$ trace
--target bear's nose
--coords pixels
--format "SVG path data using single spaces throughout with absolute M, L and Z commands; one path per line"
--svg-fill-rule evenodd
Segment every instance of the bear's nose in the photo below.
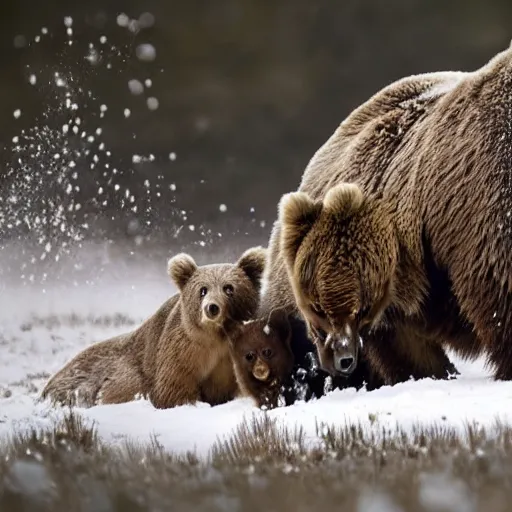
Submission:
M 352 356 L 345 356 L 340 358 L 338 362 L 338 366 L 337 370 L 344 374 L 350 374 L 353 369 L 355 358 Z
M 211 319 L 212 319 L 216 318 L 219 314 L 220 313 L 220 309 L 218 305 L 214 303 L 209 303 L 206 307 L 206 315 Z

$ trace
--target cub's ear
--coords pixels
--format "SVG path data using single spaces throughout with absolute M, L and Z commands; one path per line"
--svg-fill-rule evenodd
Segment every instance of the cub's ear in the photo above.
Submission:
M 171 278 L 178 288 L 181 291 L 198 268 L 198 267 L 193 258 L 189 255 L 185 253 L 180 253 L 171 258 L 168 262 L 168 273 Z
M 286 262 L 290 268 L 293 266 L 297 252 L 302 242 L 322 212 L 322 202 L 313 201 L 305 192 L 296 192 L 283 195 L 279 204 L 279 219 L 281 226 L 281 233 L 280 237 L 281 249 Z
M 232 330 L 228 336 L 229 345 L 232 349 L 236 349 L 246 341 L 251 339 L 251 329 L 253 329 L 254 320 L 248 320 L 243 322 Z
M 349 216 L 357 212 L 362 206 L 364 199 L 363 194 L 359 186 L 354 183 L 340 183 L 329 190 L 324 198 L 323 205 L 325 209 L 338 215 Z
M 281 341 L 288 342 L 291 335 L 291 327 L 288 319 L 288 315 L 284 309 L 280 308 L 272 311 L 269 316 L 268 322 L 269 326 L 277 332 Z
M 259 246 L 248 249 L 244 252 L 238 261 L 237 264 L 249 278 L 255 287 L 260 288 L 262 276 L 265 268 L 267 251 L 264 247 Z

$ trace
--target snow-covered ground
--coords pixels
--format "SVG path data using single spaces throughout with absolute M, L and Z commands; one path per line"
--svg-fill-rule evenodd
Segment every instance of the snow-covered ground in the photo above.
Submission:
M 63 415 L 63 410 L 37 401 L 38 394 L 47 378 L 77 353 L 91 343 L 131 329 L 158 307 L 162 301 L 174 291 L 166 276 L 164 264 L 138 272 L 127 268 L 119 272 L 115 279 L 106 276 L 92 284 L 75 286 L 70 283 L 65 285 L 21 287 L 14 283 L 0 282 L 0 437 L 32 425 L 47 426 Z M 342 425 L 348 422 L 360 422 L 379 431 L 384 426 L 409 428 L 418 423 L 426 425 L 438 424 L 463 428 L 466 423 L 476 421 L 482 425 L 493 425 L 497 418 L 508 423 L 512 418 L 512 383 L 493 382 L 482 361 L 467 363 L 456 361 L 462 374 L 456 381 L 442 382 L 429 380 L 407 383 L 370 392 L 349 390 L 335 391 L 320 399 L 275 410 L 268 413 L 290 428 L 300 425 L 313 440 L 319 423 Z M 226 437 L 246 417 L 264 413 L 258 410 L 245 398 L 216 407 L 200 404 L 167 410 L 156 410 L 145 400 L 114 406 L 100 406 L 80 411 L 86 418 L 95 421 L 101 437 L 112 443 L 127 438 L 143 443 L 155 436 L 164 447 L 177 452 L 194 450 L 199 454 L 206 454 L 218 438 Z

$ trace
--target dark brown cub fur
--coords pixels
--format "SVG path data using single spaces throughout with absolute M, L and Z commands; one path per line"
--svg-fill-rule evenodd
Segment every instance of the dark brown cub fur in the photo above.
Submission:
M 255 320 L 245 323 L 235 336 L 231 338 L 230 349 L 238 384 L 242 395 L 252 397 L 259 407 L 275 408 L 278 404 L 278 399 L 282 384 L 291 374 L 293 367 L 294 357 L 290 347 L 291 329 L 285 312 L 281 310 L 276 310 L 267 318 Z

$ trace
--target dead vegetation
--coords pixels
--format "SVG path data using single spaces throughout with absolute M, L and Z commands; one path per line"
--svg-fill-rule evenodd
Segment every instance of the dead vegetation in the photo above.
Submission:
M 71 415 L 51 431 L 19 434 L 0 448 L 0 511 L 106 511 L 186 510 L 302 511 L 311 509 L 373 511 L 451 511 L 508 510 L 512 497 L 512 429 L 499 424 L 489 432 L 470 425 L 463 436 L 448 428 L 417 429 L 410 434 L 373 427 L 369 433 L 357 425 L 335 429 L 318 425 L 318 439 L 313 444 L 299 427 L 293 432 L 284 430 L 268 417 L 244 423 L 232 437 L 218 442 L 206 460 L 201 460 L 193 454 L 179 457 L 168 453 L 155 441 L 145 447 L 128 444 L 119 447 L 107 447 L 100 442 L 94 429 L 83 423 L 79 417 Z
M 141 319 L 136 319 L 121 313 L 109 315 L 103 315 L 99 316 L 90 314 L 86 316 L 72 313 L 68 314 L 41 316 L 33 314 L 24 322 L 20 326 L 20 330 L 24 332 L 30 331 L 36 328 L 42 328 L 51 331 L 64 327 L 71 328 L 77 328 L 87 326 L 102 328 L 108 328 L 131 327 L 138 325 Z

